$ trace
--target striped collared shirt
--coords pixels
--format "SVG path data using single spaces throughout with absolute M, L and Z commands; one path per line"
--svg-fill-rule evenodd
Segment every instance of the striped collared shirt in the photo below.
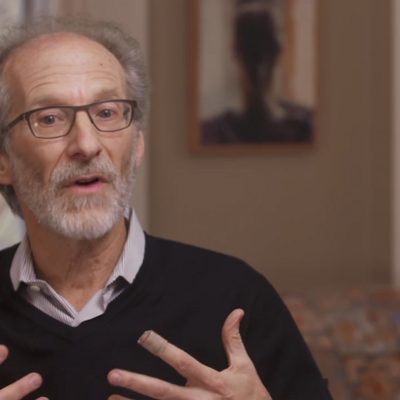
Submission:
M 128 235 L 120 258 L 117 263 L 104 288 L 98 291 L 79 312 L 64 298 L 55 291 L 46 281 L 37 278 L 32 260 L 29 242 L 26 236 L 19 246 L 13 259 L 10 271 L 10 275 L 13 287 L 24 299 L 48 315 L 66 324 L 74 327 L 85 321 L 96 317 L 104 313 L 109 303 L 119 295 L 128 285 L 132 283 L 138 272 L 143 261 L 145 245 L 145 236 L 140 224 L 133 210 L 129 214 L 129 226 Z

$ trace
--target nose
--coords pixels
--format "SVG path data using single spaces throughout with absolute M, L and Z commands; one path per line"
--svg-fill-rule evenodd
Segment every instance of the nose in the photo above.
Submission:
M 77 159 L 84 161 L 89 160 L 99 155 L 102 149 L 100 138 L 96 129 L 89 119 L 89 117 L 85 111 L 81 110 L 76 113 L 75 120 L 70 132 L 67 137 L 69 141 L 67 151 L 67 153 L 70 158 Z

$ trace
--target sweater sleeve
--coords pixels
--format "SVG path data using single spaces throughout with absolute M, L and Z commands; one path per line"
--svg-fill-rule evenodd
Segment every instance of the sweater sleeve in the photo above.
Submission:
M 279 295 L 264 278 L 260 278 L 257 289 L 253 288 L 255 295 L 252 303 L 246 311 L 247 316 L 243 325 L 243 339 L 249 354 L 255 365 L 261 378 L 274 400 L 331 400 L 332 398 L 328 391 L 326 382 L 322 377 L 310 352 L 288 310 Z

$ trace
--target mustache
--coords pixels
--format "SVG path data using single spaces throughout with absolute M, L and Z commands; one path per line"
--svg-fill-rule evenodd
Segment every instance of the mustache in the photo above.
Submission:
M 114 183 L 118 178 L 118 172 L 110 160 L 104 159 L 96 159 L 89 162 L 91 163 L 83 163 L 79 161 L 73 161 L 58 167 L 54 170 L 50 178 L 50 183 L 56 188 L 60 188 L 84 175 L 98 175 L 105 179 L 107 182 Z

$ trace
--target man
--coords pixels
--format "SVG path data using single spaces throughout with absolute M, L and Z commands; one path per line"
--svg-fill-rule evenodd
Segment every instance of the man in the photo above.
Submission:
M 111 25 L 86 22 L 75 23 L 47 20 L 22 28 L 13 28 L 3 37 L 0 52 L 1 130 L 0 182 L 2 191 L 12 209 L 24 218 L 28 234 L 20 244 L 0 253 L 0 399 L 135 399 L 214 400 L 329 399 L 330 395 L 301 337 L 280 298 L 265 280 L 241 261 L 194 247 L 155 238 L 143 232 L 130 206 L 135 172 L 144 153 L 143 125 L 146 112 L 146 83 L 142 61 L 136 42 Z

